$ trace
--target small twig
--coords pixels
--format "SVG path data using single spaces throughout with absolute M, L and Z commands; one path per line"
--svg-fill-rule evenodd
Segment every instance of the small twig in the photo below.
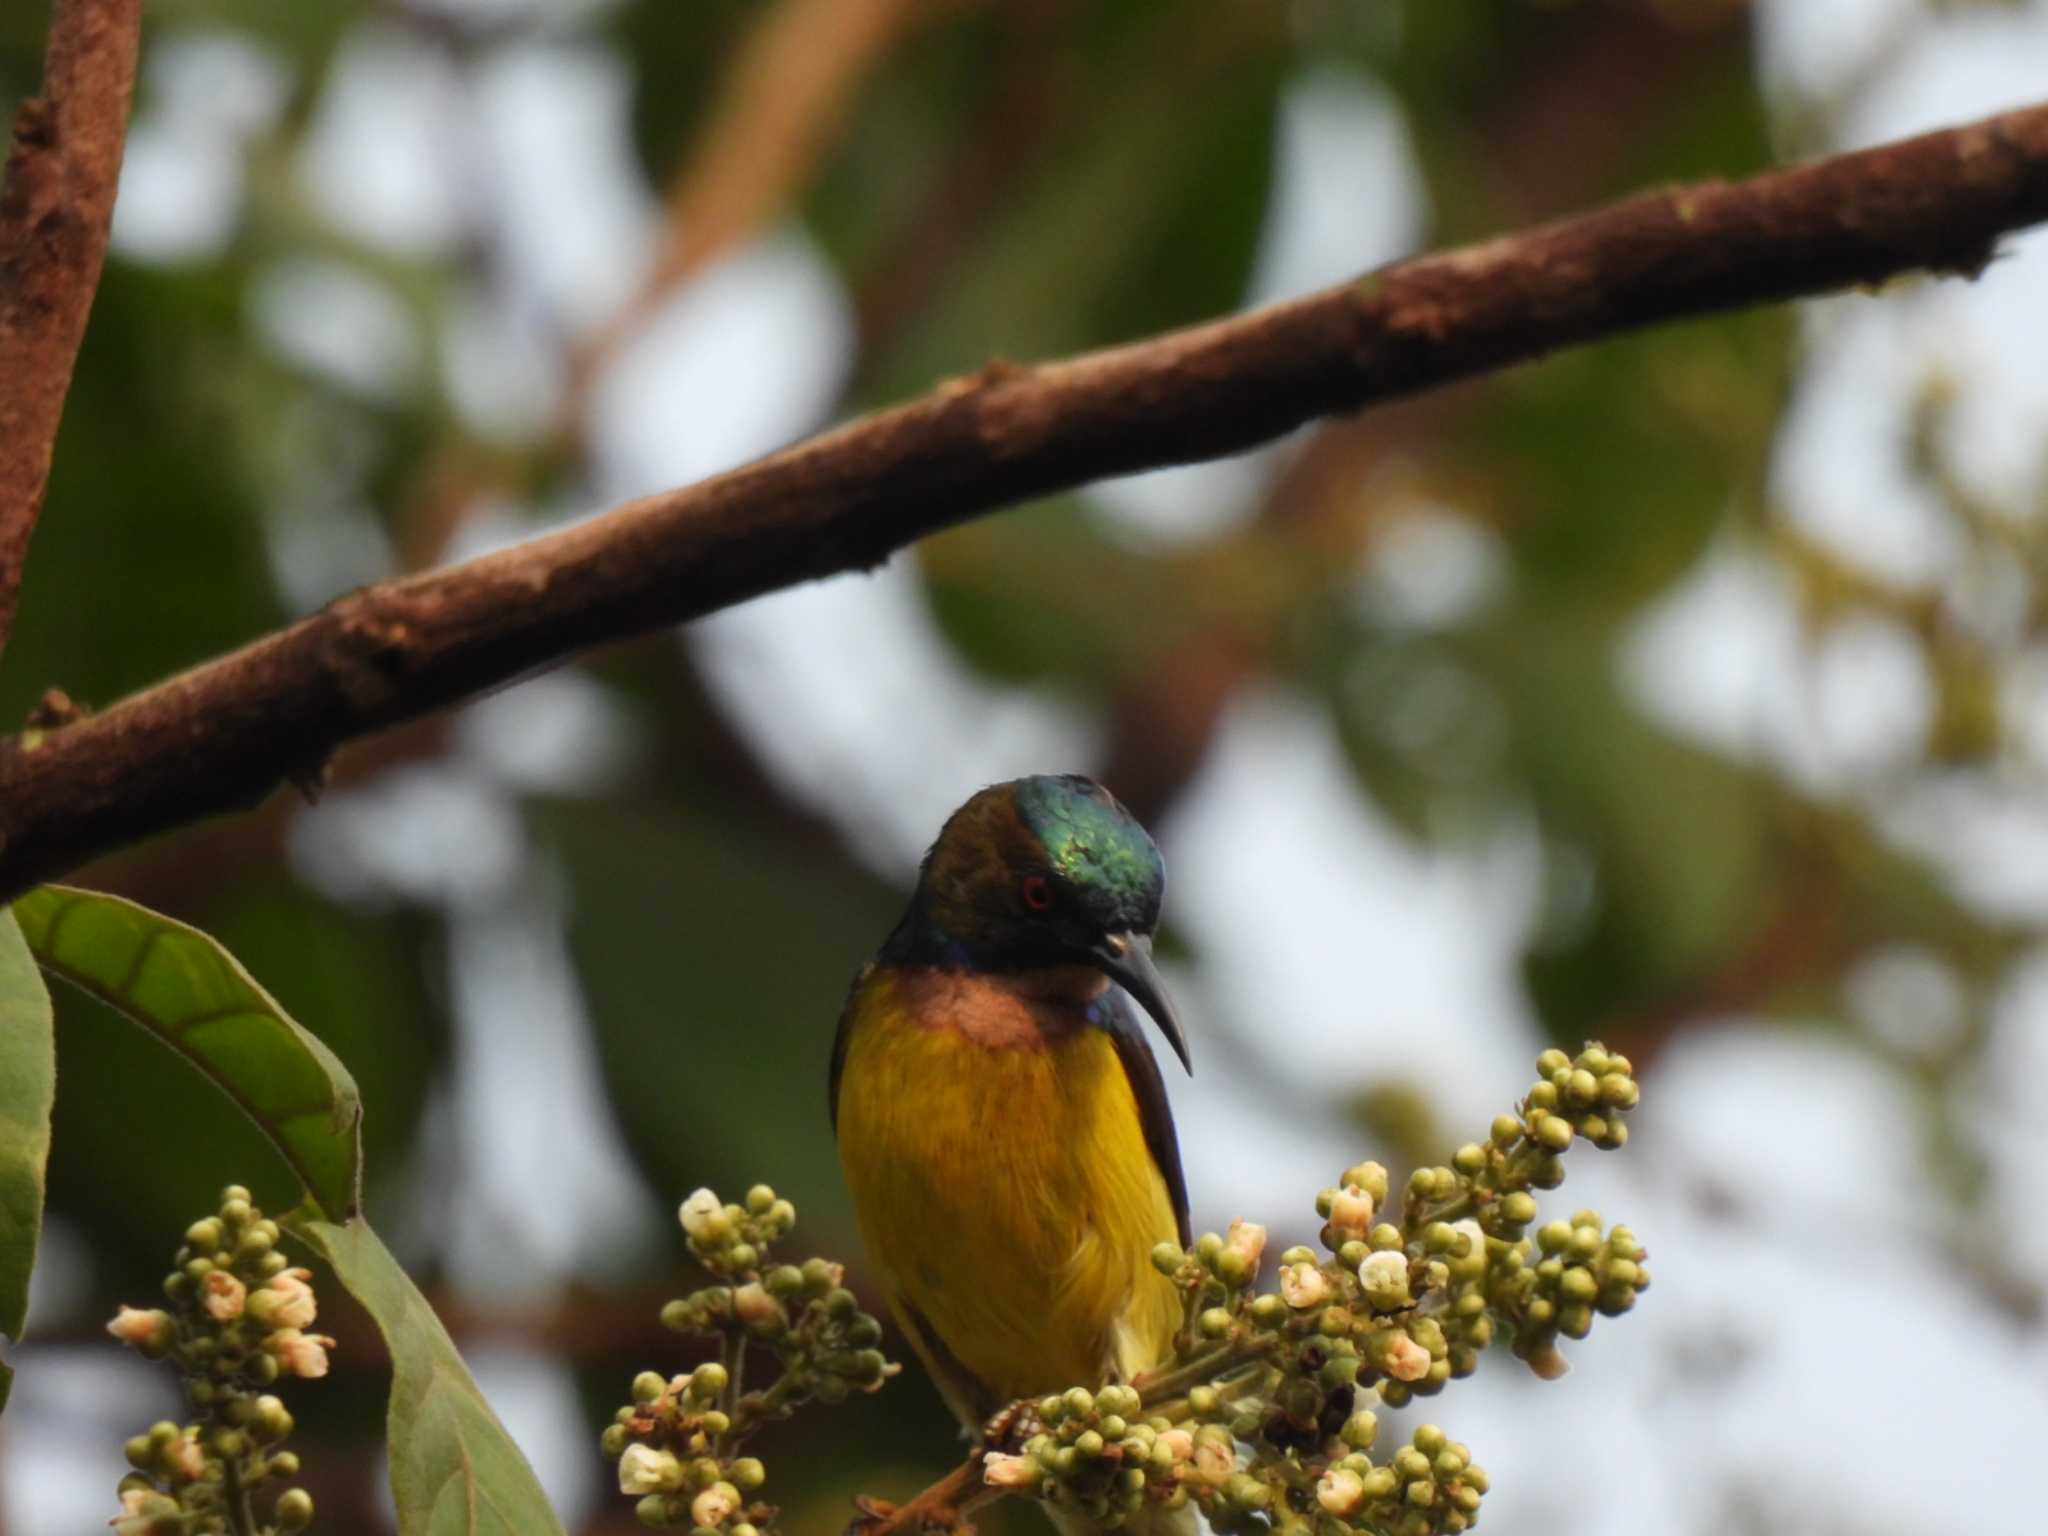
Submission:
M 1317 417 L 1432 389 L 1572 345 L 1672 320 L 1876 282 L 1910 270 L 1973 274 L 1989 262 L 1999 235 L 2048 218 L 2048 104 L 1733 184 L 1714 182 L 1642 195 L 1581 217 L 1390 266 L 1367 278 L 1281 305 L 1113 349 L 1031 367 L 1000 365 L 698 485 L 642 499 L 577 525 L 461 565 L 367 587 L 303 621 L 40 739 L 0 742 L 0 900 L 109 850 L 210 814 L 246 807 L 350 740 L 435 710 L 602 644 L 692 618 L 807 579 L 873 566 L 913 540 L 985 512 L 1098 478 L 1232 453 Z
M 139 48 L 141 0 L 54 0 L 41 95 L 18 108 L 0 203 L 0 647 L 12 629 L 29 542 L 41 508 L 63 408 L 106 252 Z
M 990 1488 L 981 1479 L 981 1455 L 977 1453 L 904 1504 L 892 1505 L 873 1499 L 857 1500 L 861 1513 L 848 1527 L 846 1536 L 892 1536 L 901 1531 L 910 1536 L 928 1530 L 957 1528 L 967 1515 L 1005 1495 L 1006 1490 Z

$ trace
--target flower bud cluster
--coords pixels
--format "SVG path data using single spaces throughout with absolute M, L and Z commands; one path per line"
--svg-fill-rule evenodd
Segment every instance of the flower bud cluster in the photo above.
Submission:
M 248 1189 L 229 1185 L 217 1212 L 189 1226 L 163 1287 L 166 1309 L 121 1308 L 107 1330 L 148 1358 L 169 1360 L 180 1373 L 198 1421 L 182 1426 L 166 1420 L 128 1441 L 124 1451 L 133 1470 L 120 1483 L 122 1513 L 112 1523 L 119 1536 L 255 1530 L 295 1531 L 311 1522 L 313 1504 L 304 1490 L 286 1488 L 274 1498 L 271 1524 L 256 1526 L 248 1500 L 254 1491 L 298 1476 L 298 1457 L 279 1448 L 294 1426 L 282 1399 L 266 1390 L 284 1376 L 325 1376 L 333 1339 L 306 1332 L 318 1314 L 309 1270 L 291 1267 L 278 1246 L 279 1227 L 253 1206 Z
M 1543 1376 L 1562 1375 L 1563 1362 L 1555 1344 L 1559 1335 L 1580 1340 L 1590 1331 L 1595 1313 L 1612 1317 L 1628 1311 L 1651 1280 L 1645 1252 L 1627 1226 L 1616 1226 L 1603 1235 L 1599 1214 L 1581 1209 L 1569 1221 L 1551 1220 L 1535 1234 L 1540 1257 L 1531 1262 L 1526 1240 L 1512 1252 L 1513 1264 L 1502 1263 L 1491 1283 L 1490 1305 L 1514 1328 L 1515 1351 Z
M 1619 1314 L 1649 1282 L 1642 1249 L 1625 1227 L 1604 1233 L 1592 1212 L 1540 1226 L 1536 1194 L 1563 1181 L 1562 1154 L 1578 1139 L 1618 1148 L 1638 1095 L 1627 1060 L 1591 1044 L 1575 1058 L 1547 1050 L 1520 1112 L 1498 1117 L 1485 1141 L 1461 1146 L 1447 1165 L 1415 1170 L 1393 1211 L 1388 1170 L 1370 1161 L 1347 1170 L 1316 1198 L 1322 1250 L 1297 1245 L 1279 1254 L 1274 1288 L 1259 1288 L 1266 1231 L 1243 1221 L 1186 1249 L 1164 1242 L 1151 1259 L 1182 1293 L 1185 1317 L 1170 1358 L 1129 1385 L 1041 1399 L 1022 1428 L 985 1453 L 981 1476 L 988 1486 L 1030 1492 L 1107 1527 L 1123 1523 L 1146 1504 L 1197 1503 L 1219 1531 L 1370 1532 L 1378 1536 L 1454 1536 L 1472 1526 L 1488 1481 L 1466 1450 L 1431 1424 L 1379 1463 L 1370 1456 L 1379 1424 L 1359 1400 L 1367 1389 L 1395 1408 L 1471 1373 L 1501 1328 L 1540 1375 L 1561 1372 L 1556 1337 L 1583 1337 L 1594 1313 Z
M 633 1382 L 633 1401 L 620 1409 L 600 1441 L 605 1456 L 617 1462 L 621 1492 L 637 1497 L 636 1515 L 651 1527 L 689 1527 L 700 1536 L 757 1536 L 776 1511 L 752 1498 L 767 1476 L 760 1460 L 737 1454 L 743 1439 L 768 1421 L 789 1417 L 803 1402 L 839 1403 L 854 1391 L 874 1392 L 899 1369 L 881 1354 L 882 1326 L 843 1284 L 843 1266 L 817 1257 L 798 1264 L 774 1264 L 768 1248 L 792 1229 L 796 1210 L 766 1185 L 758 1185 L 741 1204 L 723 1204 L 711 1190 L 698 1189 L 678 1212 L 691 1251 L 720 1282 L 665 1304 L 661 1321 L 676 1332 L 716 1340 L 720 1358 L 670 1379 L 645 1371 Z M 742 1391 L 742 1376 L 750 1347 L 774 1355 L 780 1371 L 763 1389 Z
M 1472 1462 L 1468 1447 L 1452 1441 L 1436 1425 L 1424 1424 L 1416 1428 L 1411 1442 L 1376 1466 L 1362 1448 L 1332 1459 L 1314 1485 L 1315 1505 L 1321 1514 L 1346 1530 L 1371 1533 L 1376 1536 L 1456 1536 L 1476 1522 L 1480 1501 L 1490 1484 L 1485 1471 Z
M 1119 1527 L 1149 1501 L 1178 1509 L 1188 1498 L 1184 1481 L 1200 1476 L 1200 1467 L 1221 1460 L 1234 1473 L 1236 1453 L 1224 1431 L 1177 1429 L 1165 1415 L 1144 1416 L 1139 1392 L 1130 1387 L 1112 1383 L 1095 1392 L 1080 1387 L 1040 1400 L 1032 1410 L 1020 1454 L 989 1450 L 982 1461 L 982 1479 L 992 1487 L 1028 1490 L 1059 1507 L 1075 1511 L 1102 1529 Z

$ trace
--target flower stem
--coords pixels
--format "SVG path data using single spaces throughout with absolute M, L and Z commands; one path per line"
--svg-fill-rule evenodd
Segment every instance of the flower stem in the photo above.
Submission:
M 230 1536 L 261 1536 L 249 1500 L 249 1493 L 242 1476 L 242 1456 L 230 1456 L 222 1458 L 223 1474 L 223 1504 Z

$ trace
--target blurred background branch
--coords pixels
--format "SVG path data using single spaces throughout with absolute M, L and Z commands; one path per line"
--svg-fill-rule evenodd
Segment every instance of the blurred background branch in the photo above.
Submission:
M 1975 274 L 1990 260 L 1996 237 L 2048 216 L 2048 105 L 1755 178 L 1647 194 L 1592 214 L 1394 266 L 1305 299 L 1063 362 L 992 365 L 923 397 L 698 485 L 637 501 L 562 531 L 466 563 L 362 589 L 286 630 L 80 721 L 0 743 L 0 892 L 12 894 L 141 837 L 262 799 L 283 779 L 316 785 L 337 747 L 602 644 L 707 613 L 798 581 L 876 565 L 905 543 L 980 513 L 1114 474 L 1223 456 L 1324 414 L 1418 392 L 1572 344 L 1658 322 L 1926 270 Z
M 17 108 L 0 201 L 0 648 L 12 629 L 29 542 L 42 504 L 60 419 L 106 251 L 139 51 L 142 0 L 55 0 L 40 95 Z

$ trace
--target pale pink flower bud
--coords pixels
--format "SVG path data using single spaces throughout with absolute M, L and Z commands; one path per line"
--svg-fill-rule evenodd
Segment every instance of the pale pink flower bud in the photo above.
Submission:
M 316 1319 L 318 1301 L 310 1284 L 310 1270 L 292 1269 L 280 1273 L 248 1296 L 248 1313 L 260 1323 L 272 1327 L 306 1328 Z
M 1246 1222 L 1240 1218 L 1233 1218 L 1224 1241 L 1225 1250 L 1240 1254 L 1251 1272 L 1257 1272 L 1267 1239 L 1267 1231 L 1263 1225 Z
M 1365 1239 L 1374 1221 L 1375 1207 L 1371 1195 L 1357 1184 L 1341 1188 L 1333 1199 L 1328 1222 L 1333 1247 L 1341 1246 L 1344 1241 Z
M 153 1536 L 178 1530 L 182 1524 L 179 1518 L 180 1511 L 175 1501 L 156 1491 L 144 1489 L 130 1489 L 121 1494 L 122 1514 L 109 1522 L 117 1536 Z
M 172 1477 L 185 1482 L 197 1481 L 206 1469 L 205 1457 L 195 1434 L 188 1433 L 167 1445 L 162 1453 L 164 1468 Z
M 336 1346 L 332 1337 L 307 1334 L 296 1328 L 282 1328 L 264 1339 L 264 1348 L 277 1358 L 281 1370 L 287 1374 L 309 1379 L 325 1377 L 329 1366 L 327 1351 Z
M 619 1487 L 623 1494 L 637 1497 L 649 1494 L 674 1492 L 681 1488 L 685 1479 L 685 1469 L 675 1454 L 638 1442 L 627 1445 L 621 1457 L 618 1470 Z
M 1196 1443 L 1193 1453 L 1194 1473 L 1201 1481 L 1212 1486 L 1222 1487 L 1237 1470 L 1235 1448 L 1227 1438 L 1203 1438 Z
M 740 1501 L 737 1490 L 730 1483 L 718 1482 L 697 1495 L 691 1506 L 692 1519 L 697 1526 L 714 1527 L 720 1526 L 739 1507 Z
M 1364 1482 L 1357 1473 L 1341 1467 L 1326 1472 L 1318 1483 L 1316 1492 L 1317 1499 L 1322 1508 L 1341 1519 L 1349 1517 L 1361 1507 L 1364 1501 Z
M 1194 1436 L 1187 1430 L 1175 1428 L 1165 1431 L 1158 1436 L 1157 1443 L 1165 1448 L 1170 1460 L 1176 1464 L 1189 1461 L 1195 1454 Z
M 1316 1265 L 1305 1261 L 1284 1267 L 1280 1275 L 1280 1292 L 1287 1306 L 1298 1311 L 1321 1305 L 1330 1298 L 1331 1288 L 1327 1279 Z
M 1034 1457 L 991 1452 L 984 1457 L 982 1468 L 982 1480 L 991 1487 L 1022 1488 L 1033 1486 L 1040 1480 L 1042 1473 Z
M 118 1308 L 116 1317 L 107 1324 L 107 1331 L 114 1337 L 146 1354 L 155 1354 L 167 1347 L 172 1337 L 173 1323 L 169 1315 L 161 1310 L 137 1309 L 124 1305 Z
M 207 1272 L 202 1282 L 203 1306 L 208 1315 L 218 1321 L 229 1322 L 238 1319 L 244 1311 L 247 1293 L 245 1284 L 230 1272 L 218 1269 Z
M 1411 1382 L 1419 1380 L 1426 1376 L 1432 1363 L 1429 1352 L 1403 1331 L 1396 1331 L 1386 1340 L 1383 1370 L 1398 1381 Z
M 735 1316 L 745 1325 L 758 1329 L 787 1323 L 787 1315 L 781 1303 L 758 1282 L 749 1282 L 736 1288 L 733 1293 L 733 1307 Z

